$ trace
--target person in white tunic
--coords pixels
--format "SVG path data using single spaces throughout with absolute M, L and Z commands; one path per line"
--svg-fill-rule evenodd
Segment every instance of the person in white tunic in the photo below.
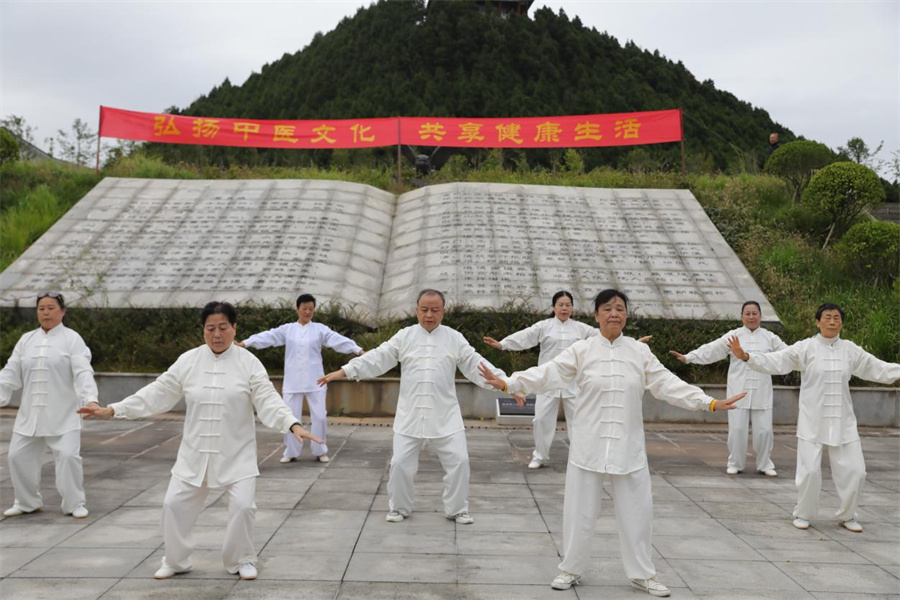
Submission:
M 820 334 L 796 343 L 780 351 L 768 353 L 747 351 L 738 337 L 731 338 L 730 347 L 735 356 L 757 371 L 769 374 L 785 374 L 797 369 L 801 374 L 799 402 L 796 481 L 798 500 L 793 512 L 795 528 L 807 529 L 818 513 L 818 504 L 822 481 L 821 462 L 824 449 L 828 449 L 833 481 L 841 504 L 835 516 L 842 527 L 853 532 L 861 532 L 862 528 L 857 519 L 857 506 L 866 475 L 865 465 L 849 385 L 851 376 L 884 384 L 892 383 L 900 379 L 900 365 L 879 360 L 851 341 L 839 338 L 844 319 L 844 310 L 838 304 L 824 303 L 817 309 L 815 322 Z
M 301 294 L 296 302 L 298 320 L 267 331 L 255 334 L 237 344 L 242 347 L 258 349 L 285 346 L 284 373 L 282 392 L 285 402 L 292 410 L 298 422 L 302 422 L 302 407 L 305 398 L 310 412 L 310 430 L 313 435 L 327 441 L 326 386 L 319 386 L 316 381 L 323 376 L 322 347 L 346 354 L 362 355 L 363 349 L 352 340 L 337 333 L 325 325 L 312 321 L 316 305 L 316 299 L 310 294 Z M 285 451 L 279 462 L 286 463 L 296 460 L 301 454 L 303 446 L 290 434 L 284 434 Z M 320 462 L 329 462 L 328 445 L 310 442 L 312 455 Z
M 774 352 L 788 347 L 775 333 L 761 327 L 761 309 L 757 301 L 744 302 L 741 311 L 742 327 L 730 331 L 721 337 L 684 355 L 672 349 L 670 354 L 687 364 L 710 364 L 730 357 L 726 395 L 730 396 L 745 390 L 748 396 L 736 404 L 736 409 L 728 413 L 728 434 L 727 445 L 729 452 L 726 468 L 728 475 L 736 475 L 744 470 L 751 422 L 753 448 L 756 458 L 756 470 L 772 478 L 778 475 L 770 456 L 774 445 L 773 418 L 773 390 L 771 376 L 754 371 L 730 352 L 728 345 L 731 338 L 737 335 L 743 347 L 752 352 Z
M 571 318 L 573 310 L 573 297 L 568 291 L 559 291 L 552 297 L 553 316 L 505 337 L 499 342 L 492 337 L 484 336 L 483 341 L 492 348 L 509 351 L 522 351 L 540 345 L 538 365 L 542 365 L 554 358 L 576 341 L 595 336 L 600 332 L 595 328 Z M 538 469 L 550 462 L 550 450 L 556 429 L 559 404 L 562 400 L 568 431 L 572 422 L 572 402 L 577 390 L 574 385 L 535 396 L 535 416 L 533 422 L 533 432 L 535 448 L 528 469 Z
M 81 422 L 76 413 L 77 408 L 88 405 L 98 407 L 98 392 L 91 365 L 91 353 L 79 334 L 62 324 L 66 311 L 63 294 L 46 292 L 37 295 L 37 316 L 40 327 L 23 335 L 17 343 L 7 363 L 0 373 L 0 407 L 8 404 L 14 391 L 22 389 L 20 406 L 14 423 L 8 451 L 9 468 L 15 496 L 14 505 L 3 512 L 5 518 L 38 511 L 44 505 L 40 490 L 41 470 L 45 448 L 49 447 L 54 455 L 56 487 L 61 497 L 61 511 L 80 519 L 88 516 L 83 481 L 83 464 L 80 456 Z
M 577 382 L 578 390 L 574 403 L 574 418 L 564 494 L 563 531 L 563 560 L 559 566 L 561 572 L 550 585 L 556 589 L 567 589 L 579 583 L 583 573 L 589 568 L 591 543 L 603 493 L 603 478 L 611 480 L 621 552 L 625 571 L 634 586 L 656 596 L 669 596 L 669 589 L 657 580 L 651 556 L 653 510 L 650 478 L 643 431 L 642 400 L 645 389 L 657 398 L 690 410 L 729 410 L 745 394 L 738 394 L 724 401 L 715 400 L 696 387 L 683 382 L 664 367 L 645 344 L 622 334 L 627 318 L 627 296 L 619 290 L 603 290 L 595 299 L 595 318 L 600 328 L 600 335 L 574 343 L 550 362 L 514 374 L 504 381 L 487 369 L 480 369 L 486 383 L 502 391 L 521 394 L 559 389 Z
M 211 301 L 201 311 L 205 344 L 182 354 L 172 366 L 155 381 L 132 395 L 107 407 L 89 406 L 78 410 L 86 418 L 110 418 L 139 419 L 171 410 L 183 396 L 186 404 L 184 432 L 163 505 L 162 525 L 165 551 L 161 566 L 153 577 L 166 579 L 191 570 L 195 542 L 192 532 L 210 488 L 223 488 L 229 500 L 229 515 L 222 551 L 222 560 L 227 571 L 244 579 L 255 579 L 257 575 L 253 535 L 256 510 L 255 499 L 257 464 L 254 408 L 262 424 L 279 431 L 290 432 L 299 440 L 321 441 L 304 430 L 276 391 L 260 361 L 248 351 L 233 344 L 236 328 L 236 311 L 231 304 Z
M 443 480 L 443 499 L 445 516 L 461 524 L 473 524 L 468 505 L 469 463 L 464 425 L 455 389 L 456 368 L 472 382 L 489 389 L 479 377 L 479 365 L 485 361 L 459 332 L 441 324 L 445 308 L 444 295 L 436 290 L 422 290 L 417 299 L 416 313 L 418 324 L 403 329 L 377 348 L 351 361 L 341 369 L 320 378 L 321 385 L 347 376 L 357 381 L 378 376 L 401 364 L 401 378 L 394 425 L 393 448 L 388 485 L 389 509 L 386 520 L 390 522 L 400 522 L 410 515 L 414 507 L 414 481 L 421 449 L 426 440 L 435 449 L 445 473 Z M 504 376 L 503 372 L 487 364 L 496 376 Z

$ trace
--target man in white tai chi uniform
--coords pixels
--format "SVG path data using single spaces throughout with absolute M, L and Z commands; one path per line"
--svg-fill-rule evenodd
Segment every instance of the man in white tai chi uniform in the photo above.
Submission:
M 390 522 L 401 522 L 412 513 L 414 496 L 414 477 L 417 471 L 419 454 L 426 439 L 435 450 L 445 471 L 443 495 L 445 516 L 461 524 L 473 524 L 468 505 L 469 463 L 464 426 L 455 390 L 455 375 L 457 368 L 473 383 L 488 389 L 479 375 L 478 366 L 483 362 L 499 377 L 506 377 L 503 372 L 489 365 L 475 350 L 460 333 L 441 324 L 445 309 L 444 295 L 437 290 L 425 289 L 418 295 L 416 312 L 418 324 L 403 329 L 377 348 L 351 361 L 341 369 L 320 379 L 321 384 L 347 377 L 357 380 L 378 376 L 401 364 L 401 383 L 394 424 L 393 450 L 388 487 L 389 511 L 386 519 Z

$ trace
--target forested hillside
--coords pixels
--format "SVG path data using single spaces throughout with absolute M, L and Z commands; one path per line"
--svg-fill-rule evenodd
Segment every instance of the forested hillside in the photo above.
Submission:
M 380 1 L 343 20 L 332 32 L 317 35 L 307 47 L 265 66 L 239 87 L 226 81 L 183 109 L 170 109 L 178 114 L 232 118 L 291 119 L 322 119 L 420 116 L 505 117 L 603 113 L 682 108 L 686 111 L 685 133 L 688 162 L 698 170 L 754 170 L 766 150 L 769 132 L 780 131 L 782 144 L 795 136 L 770 118 L 767 112 L 716 88 L 712 81 L 699 82 L 683 64 L 627 42 L 623 47 L 615 37 L 584 26 L 578 18 L 543 8 L 528 16 L 502 18 L 493 11 L 481 12 L 475 2 Z M 170 160 L 182 160 L 202 164 L 232 164 L 327 165 L 334 155 L 328 151 L 262 150 L 158 145 L 151 150 Z M 680 168 L 680 150 L 677 144 L 584 150 L 585 167 L 644 164 L 653 169 Z M 550 150 L 506 153 L 514 161 L 547 166 L 559 159 Z M 352 151 L 368 161 L 388 160 L 394 155 L 388 150 Z

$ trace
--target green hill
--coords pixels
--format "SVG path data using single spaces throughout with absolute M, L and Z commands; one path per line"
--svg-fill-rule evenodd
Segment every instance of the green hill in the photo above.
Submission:
M 689 162 L 702 169 L 741 170 L 741 162 L 752 170 L 766 151 L 769 132 L 780 131 L 783 144 L 796 136 L 770 118 L 767 112 L 716 88 L 711 80 L 700 82 L 682 64 L 628 42 L 623 46 L 612 36 L 584 26 L 579 20 L 543 7 L 529 16 L 500 17 L 495 11 L 478 11 L 478 2 L 380 1 L 345 19 L 331 32 L 316 35 L 307 47 L 264 66 L 239 87 L 227 80 L 183 109 L 170 109 L 177 114 L 231 118 L 287 119 L 324 119 L 417 116 L 506 117 L 604 113 L 682 108 L 686 111 L 685 134 Z M 233 164 L 328 165 L 333 151 L 260 150 L 156 145 L 152 150 L 169 160 L 228 165 Z M 587 169 L 600 165 L 623 166 L 644 162 L 651 168 L 679 168 L 681 152 L 676 143 L 645 147 L 592 149 L 582 152 Z M 549 166 L 559 159 L 551 151 L 512 151 L 526 157 L 528 164 Z M 392 150 L 364 151 L 368 160 L 393 161 Z

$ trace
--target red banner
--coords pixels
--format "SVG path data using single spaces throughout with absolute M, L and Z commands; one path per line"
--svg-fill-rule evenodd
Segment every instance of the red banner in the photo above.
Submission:
M 634 145 L 673 142 L 682 140 L 681 111 L 677 110 L 553 117 L 532 117 L 497 119 L 415 117 L 333 120 L 286 120 L 232 119 L 135 112 L 101 106 L 99 136 L 164 143 L 250 147 L 285 148 L 360 148 L 398 145 L 467 147 L 484 148 L 555 148 Z

